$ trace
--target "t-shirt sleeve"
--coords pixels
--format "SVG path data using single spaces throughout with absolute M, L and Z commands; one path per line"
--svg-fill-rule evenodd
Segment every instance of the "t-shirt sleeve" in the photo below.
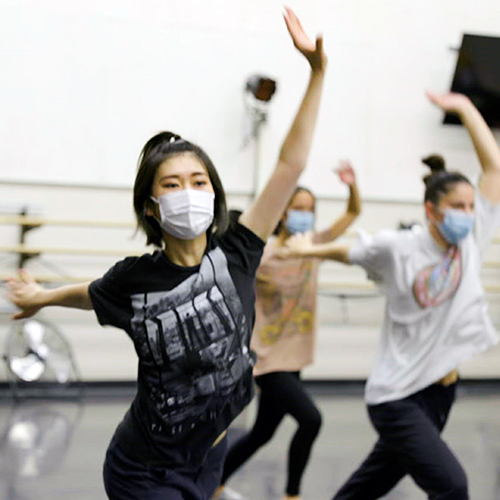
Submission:
M 230 228 L 221 238 L 221 247 L 228 253 L 233 264 L 242 268 L 245 272 L 255 274 L 260 263 L 265 245 L 265 242 L 249 229 L 236 221 Z
M 127 270 L 130 266 L 128 258 L 116 264 L 106 272 L 104 276 L 93 281 L 89 287 L 89 295 L 98 320 L 101 325 L 110 325 L 118 328 L 125 329 L 129 319 L 130 299 L 124 292 Z
M 394 249 L 396 244 L 397 236 L 396 231 L 384 230 L 373 236 L 364 231 L 359 231 L 359 240 L 349 249 L 349 260 L 351 264 L 359 265 L 366 270 L 368 278 L 378 284 L 382 284 L 387 281 L 392 265 Z
M 500 204 L 494 204 L 484 197 L 479 188 L 476 188 L 475 201 L 475 237 L 481 253 L 483 253 L 488 245 L 499 230 L 500 226 Z

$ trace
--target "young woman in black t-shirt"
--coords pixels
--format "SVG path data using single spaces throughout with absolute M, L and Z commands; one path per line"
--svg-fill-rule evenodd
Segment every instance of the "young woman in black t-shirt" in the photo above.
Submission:
M 252 357 L 248 348 L 254 313 L 254 279 L 265 241 L 277 224 L 306 164 L 321 97 L 326 61 L 320 37 L 315 43 L 308 38 L 292 10 L 286 9 L 285 21 L 295 46 L 305 56 L 311 67 L 311 75 L 304 98 L 281 150 L 276 168 L 263 192 L 241 216 L 238 223 L 228 225 L 224 192 L 216 171 L 208 156 L 197 146 L 172 133 L 163 132 L 150 139 L 143 149 L 134 188 L 134 207 L 139 226 L 146 234 L 148 243 L 160 247 L 155 253 L 121 260 L 101 278 L 92 282 L 46 290 L 40 286 L 23 270 L 17 278 L 9 280 L 10 298 L 21 310 L 14 318 L 19 319 L 30 317 L 43 307 L 54 305 L 95 310 L 99 323 L 123 328 L 133 341 L 139 360 L 138 392 L 129 410 L 118 427 L 107 452 L 104 468 L 105 488 L 110 499 L 186 499 L 207 500 L 219 483 L 225 451 L 225 430 L 252 397 Z

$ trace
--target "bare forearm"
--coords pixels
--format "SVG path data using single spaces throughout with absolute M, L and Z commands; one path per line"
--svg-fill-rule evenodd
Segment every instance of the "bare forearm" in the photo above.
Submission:
M 358 189 L 356 183 L 349 185 L 350 194 L 348 202 L 347 210 L 347 214 L 350 214 L 356 217 L 361 213 L 361 200 Z
M 330 244 L 318 244 L 305 249 L 294 250 L 293 254 L 297 256 L 304 257 L 319 258 L 321 259 L 332 260 L 346 264 L 350 264 L 349 257 L 349 247 Z
M 296 116 L 282 146 L 279 158 L 280 162 L 285 163 L 290 166 L 301 169 L 305 167 L 312 142 L 315 126 L 317 119 L 320 104 L 323 85 L 324 81 L 325 71 L 323 69 L 311 71 L 308 87 Z
M 474 105 L 471 102 L 470 105 L 465 107 L 459 114 L 462 121 L 469 133 L 484 173 L 500 173 L 500 149 L 494 136 L 483 118 Z
M 41 307 L 54 306 L 58 306 L 88 310 L 93 309 L 88 292 L 89 283 L 84 283 L 82 284 L 69 285 L 51 289 L 44 289 L 40 297 L 40 303 Z

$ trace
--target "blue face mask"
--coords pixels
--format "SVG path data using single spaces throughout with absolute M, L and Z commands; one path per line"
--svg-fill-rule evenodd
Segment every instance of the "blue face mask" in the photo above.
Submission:
M 473 214 L 467 213 L 462 210 L 452 209 L 448 209 L 444 211 L 444 217 L 443 222 L 437 224 L 442 236 L 451 244 L 456 245 L 468 235 L 473 228 L 475 219 Z
M 312 230 L 314 225 L 314 213 L 309 211 L 293 210 L 289 210 L 287 213 L 287 218 L 285 223 L 286 227 L 290 234 L 303 233 Z

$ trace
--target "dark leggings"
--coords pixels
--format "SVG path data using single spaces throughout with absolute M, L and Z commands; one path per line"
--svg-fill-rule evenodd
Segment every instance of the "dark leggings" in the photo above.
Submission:
M 335 496 L 333 500 L 374 500 L 386 495 L 406 474 L 410 475 L 419 487 L 427 493 L 429 500 L 468 500 L 467 478 L 464 471 L 456 458 L 440 436 L 445 425 L 455 397 L 456 384 L 449 387 L 435 384 L 404 399 L 376 405 L 368 406 L 369 416 L 379 435 L 379 439 L 368 457 Z
M 286 414 L 290 414 L 298 423 L 298 428 L 293 438 L 289 449 L 288 460 L 288 476 L 286 488 L 286 494 L 292 496 L 299 495 L 302 476 L 307 464 L 312 446 L 319 432 L 321 425 L 321 415 L 311 398 L 305 390 L 299 372 L 274 372 L 256 377 L 256 383 L 261 388 L 257 418 L 251 431 L 231 446 L 226 458 L 222 479 L 222 484 L 261 447 L 271 439 L 283 418 Z

